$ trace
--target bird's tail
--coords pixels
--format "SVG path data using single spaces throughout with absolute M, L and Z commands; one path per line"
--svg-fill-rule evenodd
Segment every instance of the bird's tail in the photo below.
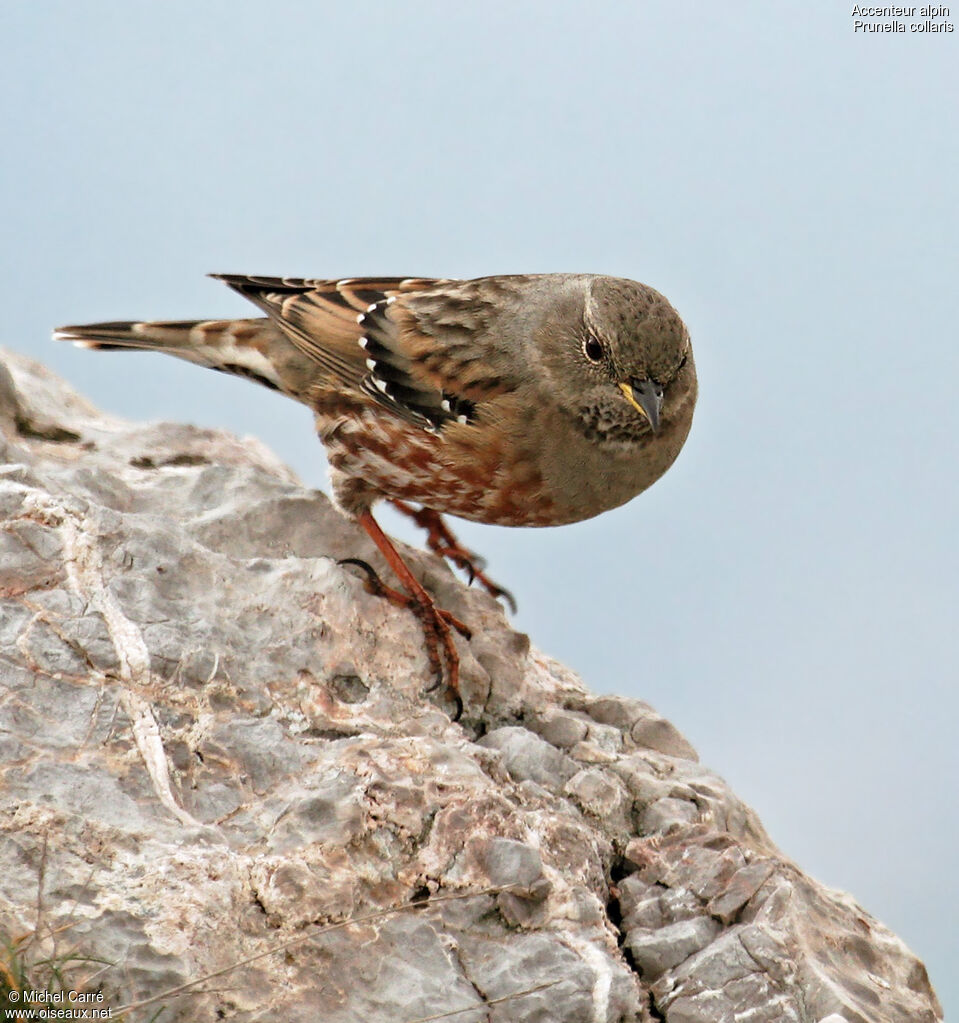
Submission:
M 220 371 L 248 377 L 272 389 L 288 391 L 271 351 L 276 339 L 276 330 L 266 318 L 253 319 L 189 321 L 156 321 L 152 322 L 118 321 L 59 327 L 52 333 L 55 340 L 71 341 L 79 347 L 106 350 L 140 350 L 161 352 Z

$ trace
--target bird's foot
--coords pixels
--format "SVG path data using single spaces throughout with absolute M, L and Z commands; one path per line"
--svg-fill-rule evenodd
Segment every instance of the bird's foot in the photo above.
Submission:
M 341 563 L 356 565 L 365 571 L 367 588 L 373 593 L 409 610 L 418 618 L 424 633 L 426 649 L 434 679 L 428 691 L 436 688 L 445 682 L 455 706 L 453 720 L 458 720 L 464 708 L 459 689 L 459 657 L 453 638 L 453 629 L 467 639 L 471 639 L 471 630 L 451 612 L 436 606 L 433 600 L 416 578 L 368 511 L 358 517 L 359 522 L 373 540 L 402 584 L 403 592 L 384 583 L 369 564 L 359 559 L 345 559 Z
M 410 518 L 427 532 L 427 547 L 465 572 L 470 584 L 477 580 L 495 599 L 503 599 L 513 613 L 517 612 L 517 604 L 511 592 L 491 579 L 485 572 L 486 563 L 482 557 L 463 546 L 438 512 L 428 508 L 416 508 L 403 501 L 394 498 L 391 502 L 398 511 Z
M 410 610 L 415 614 L 420 603 L 415 597 L 387 585 L 369 563 L 359 558 L 344 558 L 337 563 L 343 565 L 350 564 L 361 568 L 366 575 L 366 584 L 369 591 L 375 595 L 383 597 L 396 605 Z M 468 640 L 472 638 L 472 633 L 468 626 L 450 612 L 442 608 L 437 608 L 430 598 L 429 603 L 437 616 Z
M 427 653 L 434 679 L 427 688 L 428 692 L 436 689 L 445 681 L 448 686 L 450 696 L 456 706 L 451 720 L 459 720 L 463 711 L 463 703 L 459 691 L 459 657 L 452 638 L 451 627 L 467 639 L 471 639 L 471 632 L 465 624 L 450 612 L 437 606 L 428 596 L 425 602 L 417 597 L 388 586 L 368 563 L 359 558 L 346 558 L 338 562 L 342 565 L 353 565 L 362 569 L 366 575 L 365 584 L 368 591 L 412 612 L 418 619 L 423 629 Z

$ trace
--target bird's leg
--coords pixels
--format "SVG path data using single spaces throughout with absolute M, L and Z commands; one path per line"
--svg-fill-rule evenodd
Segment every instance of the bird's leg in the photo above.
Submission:
M 418 617 L 424 631 L 428 656 L 438 684 L 445 676 L 457 708 L 454 720 L 459 718 L 462 711 L 462 700 L 459 693 L 459 657 L 452 638 L 451 627 L 468 639 L 472 636 L 469 628 L 449 611 L 437 607 L 430 596 L 411 571 L 386 535 L 378 525 L 370 512 L 366 511 L 359 516 L 358 520 L 380 551 L 406 591 L 403 593 L 385 585 L 367 564 L 357 559 L 346 559 L 350 563 L 356 564 L 366 570 L 371 591 L 395 603 L 409 609 Z
M 515 615 L 517 606 L 512 593 L 489 578 L 485 573 L 485 563 L 479 555 L 463 547 L 437 511 L 424 507 L 417 509 L 406 502 L 398 499 L 391 499 L 392 505 L 399 511 L 410 518 L 427 532 L 427 547 L 467 573 L 469 582 L 478 581 L 496 599 L 503 598 Z

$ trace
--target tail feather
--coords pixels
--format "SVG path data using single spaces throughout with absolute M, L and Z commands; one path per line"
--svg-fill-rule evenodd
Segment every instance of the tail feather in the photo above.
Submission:
M 136 350 L 161 352 L 219 371 L 247 377 L 269 388 L 291 393 L 271 355 L 271 342 L 275 342 L 276 331 L 265 317 L 259 319 L 187 321 L 116 321 L 59 327 L 52 333 L 55 340 L 69 341 L 82 348 L 105 350 Z
M 118 321 L 59 327 L 53 333 L 54 339 L 71 341 L 81 347 L 153 350 L 187 349 L 208 346 L 225 335 L 233 333 L 230 328 L 248 321 L 193 321 L 156 321 L 152 322 Z

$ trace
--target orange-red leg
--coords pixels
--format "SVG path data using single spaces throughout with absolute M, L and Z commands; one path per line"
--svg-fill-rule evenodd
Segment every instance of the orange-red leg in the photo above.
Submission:
M 424 631 L 428 656 L 438 682 L 444 678 L 443 664 L 445 660 L 446 670 L 445 677 L 457 706 L 456 719 L 462 711 L 462 702 L 459 692 L 459 659 L 452 637 L 451 626 L 469 640 L 471 633 L 467 626 L 448 611 L 437 607 L 430 596 L 412 573 L 389 539 L 368 510 L 359 516 L 358 520 L 380 551 L 406 591 L 405 594 L 385 585 L 367 564 L 355 559 L 346 559 L 368 570 L 369 582 L 373 591 L 399 605 L 409 608 L 419 619 Z
M 484 572 L 485 565 L 480 557 L 463 546 L 438 512 L 428 508 L 416 508 L 404 501 L 397 499 L 390 499 L 393 506 L 427 532 L 427 546 L 432 550 L 466 572 L 470 583 L 476 580 L 496 599 L 503 598 L 515 615 L 517 607 L 514 597 L 508 590 L 491 580 Z

